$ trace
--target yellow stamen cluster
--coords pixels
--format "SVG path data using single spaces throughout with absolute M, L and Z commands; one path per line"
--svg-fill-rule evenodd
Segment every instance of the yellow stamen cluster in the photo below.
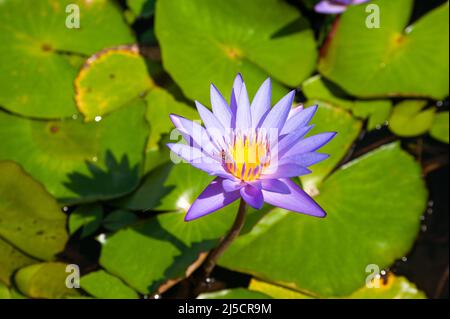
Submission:
M 253 181 L 259 178 L 264 168 L 269 165 L 270 157 L 270 148 L 266 138 L 263 138 L 256 133 L 252 134 L 240 134 L 238 133 L 232 137 L 230 142 L 225 150 L 222 150 L 222 161 L 227 171 L 239 179 L 245 181 Z

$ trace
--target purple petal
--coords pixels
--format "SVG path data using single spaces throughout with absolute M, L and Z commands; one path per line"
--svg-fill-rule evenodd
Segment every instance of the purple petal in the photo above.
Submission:
M 167 146 L 171 151 L 177 155 L 190 163 L 193 162 L 199 162 L 207 161 L 207 159 L 212 162 L 213 161 L 217 163 L 219 163 L 215 160 L 214 160 L 199 149 L 188 145 L 177 143 L 168 143 Z
M 245 202 L 252 207 L 256 209 L 261 209 L 264 203 L 263 195 L 261 190 L 251 185 L 246 184 L 246 186 L 240 189 L 240 193 Z
M 218 90 L 212 83 L 210 89 L 211 104 L 213 112 L 216 118 L 220 121 L 222 125 L 226 128 L 230 127 L 231 123 L 231 110 L 228 104 L 224 98 Z
M 281 193 L 284 194 L 288 194 L 290 191 L 289 187 L 284 183 L 277 179 L 263 179 L 265 180 L 261 180 L 262 188 L 264 190 L 271 192 Z
M 170 117 L 173 123 L 183 136 L 187 143 L 190 145 L 200 148 L 211 156 L 215 153 L 219 152 L 219 148 L 212 142 L 204 127 L 203 128 L 200 124 L 180 116 L 174 114 L 170 114 Z M 192 145 L 191 141 L 195 144 Z
M 293 131 L 305 126 L 309 123 L 316 112 L 318 107 L 319 106 L 315 105 L 308 108 L 304 109 L 299 112 L 296 113 L 287 120 L 281 132 L 281 135 L 287 134 Z
M 232 192 L 240 189 L 246 185 L 239 180 L 224 179 L 222 182 L 222 186 L 225 192 Z
M 206 215 L 211 213 L 217 210 L 230 204 L 236 200 L 241 196 L 239 191 L 225 193 L 222 187 L 222 178 L 217 178 L 212 181 L 198 197 L 191 206 L 188 211 L 185 217 L 185 221 L 190 221 Z
M 336 134 L 335 132 L 326 132 L 328 133 L 323 133 L 311 136 L 301 140 L 287 151 L 283 156 L 286 157 L 294 156 L 295 155 L 315 151 L 320 148 L 331 140 Z
M 232 112 L 232 114 L 236 115 L 238 102 L 240 95 L 242 86 L 244 82 L 241 74 L 239 73 L 238 73 L 234 81 L 233 86 L 230 103 L 230 107 Z M 232 119 L 232 124 L 234 124 L 233 120 Z
M 355 5 L 356 5 L 370 1 L 371 0 L 353 0 L 352 4 Z
M 221 149 L 225 148 L 224 142 L 225 132 L 225 128 L 221 123 L 214 115 L 210 110 L 197 101 L 195 101 L 196 106 L 208 134 L 211 138 Z
M 314 7 L 315 11 L 319 13 L 330 14 L 337 14 L 341 13 L 345 11 L 347 7 L 344 5 L 336 4 L 332 3 L 328 0 L 324 0 L 320 2 Z
M 327 154 L 320 153 L 314 152 L 308 152 L 287 157 L 283 157 L 278 161 L 279 165 L 285 164 L 288 163 L 294 163 L 300 165 L 304 167 L 308 167 L 324 160 L 328 158 L 330 156 Z
M 289 112 L 287 120 L 285 125 L 286 125 L 288 120 L 295 115 L 303 110 L 304 108 L 303 104 L 299 104 L 298 106 L 291 108 L 290 112 Z
M 295 130 L 281 138 L 280 143 L 279 141 L 277 148 L 278 152 L 278 156 L 280 159 L 283 155 L 285 153 L 294 145 L 306 135 L 313 127 L 313 125 L 309 126 L 303 127 L 302 128 Z
M 257 92 L 251 104 L 252 126 L 254 128 L 259 127 L 260 122 L 264 119 L 265 115 L 270 111 L 271 101 L 271 81 L 268 77 L 260 87 Z
M 274 179 L 285 178 L 296 177 L 304 175 L 311 173 L 310 170 L 300 165 L 293 163 L 280 164 L 276 163 L 277 164 L 271 164 L 264 172 L 261 176 L 260 179 Z
M 326 215 L 325 211 L 310 197 L 301 189 L 295 183 L 288 179 L 279 180 L 284 183 L 289 189 L 289 194 L 283 194 L 264 190 L 262 191 L 265 202 L 275 206 L 296 212 L 314 216 L 319 217 L 325 217 Z
M 247 129 L 252 127 L 252 121 L 250 108 L 250 104 L 247 91 L 245 84 L 244 82 L 241 87 L 241 91 L 238 99 L 237 108 L 236 119 L 236 123 L 235 127 L 242 130 L 246 131 Z
M 282 128 L 285 123 L 292 106 L 293 101 L 295 94 L 295 90 L 292 90 L 279 101 L 270 111 L 262 123 L 261 128 L 270 129 L 277 129 L 281 131 Z

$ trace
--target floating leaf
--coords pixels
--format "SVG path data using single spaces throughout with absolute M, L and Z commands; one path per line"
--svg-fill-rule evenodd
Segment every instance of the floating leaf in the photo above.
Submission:
M 100 199 L 107 199 L 125 195 L 131 191 L 137 186 L 139 178 L 139 166 L 141 162 L 148 132 L 148 127 L 145 118 L 145 103 L 138 100 L 129 105 L 106 116 L 99 122 L 83 123 L 81 119 L 45 122 L 26 119 L 0 112 L 0 137 L 3 141 L 0 145 L 0 160 L 6 159 L 13 160 L 19 163 L 36 179 L 43 183 L 47 190 L 60 201 L 68 203 L 92 201 Z
M 355 119 L 346 111 L 332 106 L 326 103 L 320 103 L 318 110 L 311 123 L 316 126 L 311 131 L 310 135 L 332 130 L 338 132 L 334 139 L 320 149 L 319 153 L 331 154 L 327 160 L 312 166 L 312 174 L 305 175 L 301 177 L 302 182 L 305 189 L 312 194 L 316 193 L 318 187 L 321 182 L 343 158 L 359 134 L 362 125 L 361 122 Z M 312 102 L 307 102 L 306 106 L 314 103 Z
M 8 286 L 4 285 L 1 281 L 0 284 L 0 300 L 3 299 L 10 299 L 11 297 L 10 292 Z
M 319 189 L 320 194 L 316 199 L 328 214 L 326 218 L 320 219 L 275 209 L 260 220 L 249 233 L 239 237 L 219 261 L 220 265 L 298 290 L 323 297 L 348 295 L 365 284 L 366 266 L 370 264 L 377 264 L 381 269 L 390 265 L 409 251 L 415 239 L 420 226 L 420 217 L 426 206 L 427 193 L 421 174 L 419 165 L 395 143 L 383 147 L 347 164 L 325 180 Z
M 414 0 L 377 0 L 375 4 L 379 7 L 380 19 L 380 28 L 369 28 L 366 21 L 371 19 L 370 13 L 366 12 L 366 6 L 351 6 L 340 18 L 325 45 L 322 56 L 319 62 L 319 71 L 326 77 L 338 84 L 345 90 L 354 95 L 363 97 L 386 96 L 424 96 L 439 99 L 448 95 L 449 79 L 449 62 L 448 49 L 449 43 L 448 24 L 448 2 L 424 16 L 412 25 L 408 26 L 414 3 Z
M 18 250 L 10 244 L 0 238 L 0 289 L 1 291 L 2 282 L 10 287 L 11 283 L 11 277 L 14 272 L 22 267 L 30 265 L 38 261 L 26 255 Z
M 393 111 L 389 120 L 389 127 L 391 131 L 397 135 L 405 137 L 417 136 L 426 133 L 431 128 L 435 114 L 435 109 L 433 108 L 422 110 L 428 102 L 421 100 L 407 100 L 397 104 Z
M 66 285 L 66 279 L 69 274 L 66 271 L 66 264 L 57 262 L 51 262 L 36 264 L 20 269 L 15 276 L 15 283 L 19 290 L 28 297 L 35 298 L 56 299 L 71 296 L 78 296 L 80 292 L 75 288 L 68 288 Z
M 0 161 L 0 170 L 2 173 L 0 177 L 0 236 L 16 247 L 29 255 L 40 259 L 49 260 L 53 259 L 55 255 L 63 250 L 67 239 L 67 234 L 65 229 L 66 217 L 61 211 L 57 203 L 40 184 L 35 181 L 26 173 L 16 163 L 8 161 Z
M 136 299 L 140 296 L 132 289 L 125 284 L 118 278 L 102 270 L 99 271 L 92 272 L 82 277 L 80 282 L 81 284 L 81 288 L 87 292 L 91 295 L 97 298 L 110 299 Z
M 261 292 L 253 291 L 243 288 L 236 288 L 232 289 L 221 290 L 216 292 L 206 293 L 201 294 L 196 298 L 201 299 L 271 299 L 271 297 Z
M 138 217 L 133 213 L 129 211 L 125 210 L 116 210 L 112 212 L 109 215 L 103 219 L 103 226 L 107 229 L 113 231 L 115 231 L 119 229 L 130 225 L 138 221 Z
M 309 79 L 302 84 L 303 91 L 309 100 L 314 100 L 320 107 L 323 102 L 331 103 L 330 104 L 350 111 L 357 117 L 364 119 L 369 118 L 367 128 L 370 130 L 374 129 L 386 122 L 392 109 L 392 104 L 390 100 L 356 100 L 356 101 L 344 98 L 345 94 L 334 85 L 326 81 L 319 75 L 317 75 Z
M 291 86 L 297 86 L 313 71 L 317 54 L 313 33 L 307 22 L 296 9 L 284 2 L 275 0 L 251 1 L 232 0 L 216 2 L 204 0 L 194 0 L 181 2 L 174 0 L 157 2 L 155 28 L 161 47 L 164 67 L 181 87 L 185 95 L 204 103 L 209 102 L 209 92 L 208 87 L 211 81 L 228 97 L 231 92 L 231 85 L 237 72 L 242 72 L 251 96 L 268 75 L 273 76 L 273 99 L 279 99 L 286 91 L 279 82 Z
M 120 230 L 106 240 L 103 244 L 100 260 L 100 264 L 110 273 L 120 278 L 143 294 L 152 293 L 166 289 L 184 277 L 199 265 L 198 259 L 202 260 L 207 252 L 215 246 L 217 239 L 223 235 L 230 226 L 234 216 L 231 212 L 227 214 L 225 210 L 220 213 L 212 214 L 201 219 L 188 223 L 184 222 L 184 214 L 178 213 L 167 213 L 159 215 L 135 226 Z
M 151 132 L 148 145 L 147 150 L 152 150 L 157 148 L 162 134 L 168 134 L 175 129 L 173 124 L 170 119 L 169 114 L 176 114 L 192 120 L 199 120 L 199 115 L 195 109 L 184 103 L 176 101 L 172 95 L 166 91 L 160 88 L 155 88 L 150 91 L 146 97 L 147 105 L 148 105 L 147 110 L 146 117 L 151 127 Z
M 447 111 L 445 112 L 440 112 L 436 114 L 435 114 L 434 118 L 433 123 L 430 130 L 430 135 L 436 139 L 440 141 L 444 142 L 448 144 L 449 142 L 449 112 Z
M 97 204 L 92 205 L 86 205 L 77 207 L 76 210 L 71 213 L 69 219 L 69 231 L 71 235 L 75 233 L 78 229 L 83 228 L 81 235 L 81 239 L 91 235 L 96 232 L 102 223 L 103 211 L 102 206 Z
M 380 282 L 378 286 L 371 288 L 365 287 L 358 290 L 347 298 L 354 299 L 425 299 L 426 295 L 422 291 L 418 290 L 416 286 L 403 277 L 398 277 L 391 274 L 385 279 L 379 279 Z
M 403 277 L 397 277 L 391 274 L 389 274 L 386 280 L 378 278 L 379 284 L 370 288 L 366 286 L 343 298 L 346 299 L 421 299 L 426 298 L 425 294 L 419 290 L 418 290 L 416 286 Z M 310 299 L 311 297 L 296 291 L 290 289 L 254 279 L 252 279 L 249 286 L 250 290 L 264 293 L 276 299 Z
M 308 299 L 313 298 L 294 290 L 283 287 L 262 281 L 253 278 L 250 283 L 249 289 L 253 291 L 262 293 L 267 295 L 273 298 L 280 299 Z
M 131 31 L 122 18 L 120 10 L 116 4 L 108 0 L 85 1 L 81 0 L 42 0 L 38 1 L 18 0 L 5 0 L 0 2 L 0 41 L 2 45 L 0 52 L 0 60 L 9 62 L 0 64 L 0 84 L 2 88 L 0 95 L 0 105 L 13 112 L 23 115 L 41 118 L 52 118 L 69 117 L 77 112 L 74 101 L 74 93 L 73 82 L 76 76 L 78 68 L 73 62 L 71 55 L 90 55 L 104 48 L 134 42 Z M 74 11 L 73 5 L 77 5 L 80 13 L 80 28 L 69 28 Z M 26 24 L 25 21 L 34 21 Z
M 75 80 L 76 96 L 77 107 L 84 116 L 87 122 L 111 112 L 137 98 L 154 86 L 153 82 L 149 77 L 144 59 L 139 54 L 137 47 L 119 47 L 121 48 L 107 49 L 102 51 L 89 58 Z

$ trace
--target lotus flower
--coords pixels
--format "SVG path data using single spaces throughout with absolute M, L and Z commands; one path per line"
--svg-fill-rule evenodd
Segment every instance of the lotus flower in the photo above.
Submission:
M 315 11 L 319 13 L 330 14 L 338 14 L 344 12 L 347 8 L 347 7 L 351 5 L 355 5 L 369 1 L 370 0 L 322 0 L 314 7 Z
M 292 109 L 295 91 L 290 92 L 271 108 L 271 82 L 268 78 L 258 90 L 251 104 L 242 78 L 239 73 L 233 84 L 230 106 L 215 86 L 211 84 L 211 97 L 212 111 L 196 101 L 196 106 L 204 126 L 177 115 L 171 114 L 170 118 L 187 143 L 171 143 L 167 144 L 171 151 L 194 166 L 216 177 L 198 197 L 190 207 L 185 217 L 185 221 L 193 220 L 213 212 L 241 198 L 250 206 L 259 210 L 265 202 L 292 211 L 319 217 L 325 217 L 325 211 L 295 183 L 289 179 L 312 172 L 306 167 L 326 159 L 328 155 L 315 152 L 333 138 L 336 133 L 323 133 L 304 138 L 313 126 L 309 124 L 318 107 L 314 106 L 305 109 L 301 106 Z

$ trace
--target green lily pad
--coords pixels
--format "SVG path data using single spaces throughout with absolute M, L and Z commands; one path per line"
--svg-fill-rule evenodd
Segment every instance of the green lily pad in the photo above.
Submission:
M 0 145 L 0 160 L 6 159 L 18 162 L 36 179 L 40 181 L 54 197 L 65 203 L 86 202 L 123 196 L 131 191 L 138 185 L 140 164 L 143 156 L 148 130 L 148 126 L 145 117 L 145 102 L 137 100 L 130 104 L 104 117 L 100 122 L 84 123 L 81 118 L 58 121 L 36 121 L 13 116 L 0 111 L 0 139 L 4 141 Z
M 69 117 L 77 112 L 74 100 L 74 93 L 73 82 L 76 76 L 78 68 L 73 62 L 71 55 L 90 55 L 104 48 L 124 44 L 134 43 L 134 39 L 130 29 L 123 20 L 120 10 L 116 4 L 107 0 L 86 1 L 78 0 L 45 0 L 32 2 L 25 0 L 5 0 L 0 2 L 0 41 L 2 45 L 0 52 L 0 60 L 9 62 L 0 64 L 0 84 L 2 88 L 0 95 L 0 105 L 10 111 L 18 114 L 42 118 L 52 118 Z M 66 21 L 71 19 L 71 10 L 66 14 L 66 9 L 69 4 L 74 4 L 78 6 L 80 13 L 80 28 L 72 28 L 66 27 Z M 24 21 L 33 21 L 33 23 L 24 23 Z
M 130 225 L 133 224 L 138 221 L 138 217 L 133 213 L 129 211 L 120 209 L 112 212 L 106 216 L 103 220 L 103 227 L 104 227 L 109 230 L 114 231 L 118 230 L 119 229 Z
M 397 135 L 404 137 L 418 136 L 427 132 L 431 128 L 435 114 L 435 109 L 433 108 L 422 110 L 428 102 L 421 100 L 406 100 L 396 105 L 389 120 L 389 127 L 391 131 Z
M 0 300 L 3 299 L 10 299 L 11 297 L 10 292 L 8 286 L 4 285 L 1 281 L 0 284 Z
M 255 94 L 257 88 L 269 75 L 273 77 L 273 101 L 278 100 L 286 91 L 280 83 L 293 87 L 298 85 L 314 71 L 317 54 L 313 33 L 307 22 L 296 9 L 284 2 L 275 0 L 251 1 L 234 0 L 215 2 L 204 0 L 194 0 L 181 2 L 174 0 L 156 2 L 155 29 L 162 51 L 162 58 L 165 68 L 180 86 L 187 97 L 205 103 L 209 101 L 209 84 L 213 81 L 225 96 L 230 96 L 233 80 L 239 71 L 243 74 L 250 95 Z
M 383 124 L 388 120 L 392 107 L 392 102 L 389 100 L 351 100 L 346 97 L 344 92 L 331 83 L 325 81 L 319 74 L 305 81 L 302 85 L 303 92 L 310 100 L 314 100 L 320 106 L 324 102 L 351 111 L 354 116 L 364 119 L 368 119 L 367 129 L 372 130 Z
M 65 227 L 66 221 L 66 217 L 61 211 L 57 203 L 43 187 L 43 186 L 31 178 L 20 166 L 13 162 L 7 161 L 0 161 L 0 170 L 2 173 L 0 177 L 0 237 L 6 240 L 13 245 L 29 255 L 40 259 L 49 260 L 54 259 L 55 255 L 63 250 L 67 239 L 67 235 Z
M 316 125 L 311 131 L 310 135 L 328 131 L 334 131 L 338 133 L 329 143 L 319 150 L 320 153 L 330 154 L 330 157 L 324 161 L 311 166 L 312 173 L 301 177 L 302 184 L 307 192 L 312 194 L 316 193 L 319 185 L 333 169 L 343 158 L 346 154 L 354 141 L 358 136 L 362 126 L 361 121 L 357 120 L 346 111 L 340 108 L 334 107 L 327 103 L 319 102 L 319 107 L 316 114 L 310 123 Z M 315 102 L 308 102 L 304 105 L 310 105 Z
M 436 113 L 430 131 L 430 135 L 436 139 L 440 141 L 444 142 L 448 144 L 449 142 L 449 113 L 447 110 L 446 112 L 442 112 Z
M 131 101 L 142 95 L 154 85 L 148 74 L 144 59 L 140 56 L 137 47 L 119 47 L 121 48 L 109 49 L 100 52 L 92 56 L 86 63 L 78 75 L 75 81 L 77 107 L 84 116 L 86 121 L 91 121 L 129 103 Z
M 216 245 L 218 240 L 230 227 L 234 214 L 226 212 L 222 211 L 188 223 L 184 221 L 184 213 L 168 213 L 162 214 L 134 226 L 120 230 L 112 236 L 106 238 L 103 244 L 100 260 L 100 264 L 110 273 L 120 278 L 129 285 L 143 294 L 160 292 L 183 278 L 198 265 L 198 259 L 202 260 L 208 251 Z
M 20 292 L 31 298 L 60 299 L 60 298 L 79 295 L 79 291 L 75 288 L 68 288 L 66 285 L 66 279 L 69 274 L 66 270 L 66 264 L 58 262 L 51 262 L 36 264 L 20 269 L 15 276 L 15 283 Z
M 404 277 L 398 277 L 393 275 L 389 275 L 386 281 L 380 280 L 380 284 L 376 287 L 372 288 L 365 287 L 358 290 L 349 296 L 348 298 L 353 299 L 425 299 L 426 297 L 425 293 L 419 290 L 416 285 L 410 282 Z
M 380 28 L 369 28 L 366 24 L 369 14 L 365 10 L 367 6 L 351 6 L 341 16 L 332 37 L 328 39 L 319 62 L 319 70 L 321 74 L 339 85 L 345 90 L 353 95 L 363 97 L 386 96 L 422 96 L 440 99 L 448 95 L 449 80 L 448 76 L 449 66 L 448 2 L 424 16 L 412 25 L 408 26 L 414 3 L 414 0 L 377 0 L 375 4 L 379 7 L 380 15 Z
M 160 88 L 156 87 L 147 94 L 146 101 L 148 106 L 147 109 L 146 117 L 150 125 L 150 130 L 151 132 L 147 148 L 148 151 L 156 149 L 159 147 L 159 143 L 162 134 L 168 134 L 175 129 L 173 124 L 170 119 L 169 114 L 176 114 L 192 120 L 199 120 L 200 118 L 196 110 L 185 103 L 177 101 L 169 92 Z
M 102 224 L 103 212 L 102 206 L 97 204 L 91 205 L 85 205 L 77 207 L 76 210 L 71 213 L 69 217 L 69 221 L 68 225 L 70 234 L 73 235 L 78 229 L 82 228 L 81 239 L 91 235 L 97 231 Z
M 82 277 L 80 281 L 81 288 L 87 292 L 91 295 L 97 298 L 108 299 L 135 299 L 139 298 L 137 292 L 132 289 L 125 284 L 118 278 L 102 270 L 98 271 L 92 272 Z
M 320 219 L 276 209 L 269 213 L 258 222 L 249 233 L 239 237 L 219 261 L 220 265 L 235 270 L 252 274 L 256 277 L 314 295 L 323 297 L 348 295 L 365 284 L 367 264 L 376 264 L 382 269 L 390 265 L 397 259 L 408 253 L 417 235 L 420 225 L 420 217 L 426 206 L 427 193 L 419 166 L 412 157 L 404 152 L 396 142 L 382 147 L 342 167 L 324 181 L 319 189 L 320 195 L 315 198 L 328 214 L 326 218 Z
M 206 293 L 200 294 L 196 299 L 271 299 L 271 297 L 263 293 L 243 288 L 235 288 L 233 289 L 229 289 L 221 290 L 216 292 Z
M 30 265 L 38 261 L 26 255 L 4 240 L 0 239 L 0 289 L 1 291 L 2 281 L 5 285 L 10 286 L 11 284 L 11 277 L 14 272 L 22 267 Z
M 294 290 L 283 287 L 252 278 L 249 285 L 249 289 L 253 291 L 262 293 L 266 294 L 271 297 L 277 299 L 309 299 L 313 298 L 309 296 Z
M 422 291 L 418 290 L 416 286 L 403 277 L 397 277 L 391 274 L 386 280 L 382 279 L 378 279 L 379 283 L 377 287 L 370 288 L 365 286 L 365 287 L 359 289 L 350 295 L 342 298 L 349 299 L 421 299 L 426 298 L 425 294 Z M 294 290 L 258 280 L 252 279 L 249 286 L 250 290 L 255 291 L 269 295 L 271 297 L 278 299 L 310 299 L 311 297 Z

